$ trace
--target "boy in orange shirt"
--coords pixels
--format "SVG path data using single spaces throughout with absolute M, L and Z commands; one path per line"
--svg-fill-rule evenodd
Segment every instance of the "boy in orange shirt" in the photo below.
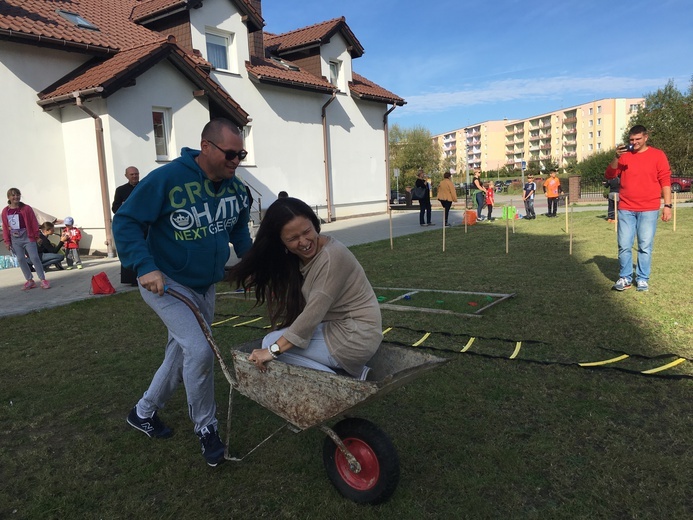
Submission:
M 550 170 L 550 177 L 543 183 L 543 190 L 547 197 L 548 207 L 547 217 L 557 217 L 557 211 L 559 196 L 562 192 L 560 181 L 556 176 L 557 172 L 556 168 L 555 169 Z

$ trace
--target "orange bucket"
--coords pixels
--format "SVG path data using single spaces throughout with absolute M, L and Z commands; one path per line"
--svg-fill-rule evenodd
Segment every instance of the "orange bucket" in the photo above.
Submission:
M 477 214 L 475 210 L 466 210 L 465 215 L 465 217 L 466 225 L 470 226 L 476 224 L 477 218 Z

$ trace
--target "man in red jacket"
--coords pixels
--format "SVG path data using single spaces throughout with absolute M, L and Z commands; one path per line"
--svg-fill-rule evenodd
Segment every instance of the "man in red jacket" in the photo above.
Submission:
M 620 186 L 618 210 L 618 256 L 620 269 L 619 278 L 612 288 L 618 291 L 623 291 L 632 287 L 633 277 L 632 250 L 636 235 L 638 243 L 637 249 L 636 286 L 637 291 L 648 291 L 652 250 L 660 206 L 660 198 L 664 198 L 664 207 L 662 213 L 662 221 L 667 222 L 672 218 L 670 181 L 671 173 L 667 157 L 663 151 L 647 145 L 648 135 L 647 129 L 641 125 L 637 125 L 629 130 L 629 146 L 619 146 L 616 151 L 616 156 L 608 166 L 605 175 L 606 179 L 620 178 Z

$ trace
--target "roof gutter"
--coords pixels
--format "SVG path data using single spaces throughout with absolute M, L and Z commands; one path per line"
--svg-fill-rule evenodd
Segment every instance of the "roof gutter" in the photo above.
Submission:
M 34 35 L 7 29 L 0 29 L 0 37 L 7 37 L 10 41 L 25 40 L 29 40 L 37 44 L 41 44 L 45 43 L 55 47 L 61 47 L 72 48 L 102 54 L 114 54 L 120 51 L 117 49 L 96 45 L 75 42 L 64 39 L 51 37 L 42 35 Z
M 110 200 L 108 192 L 105 150 L 102 119 L 87 107 L 83 105 L 82 96 L 84 91 L 74 91 L 73 95 L 77 107 L 94 119 L 95 125 L 95 133 L 97 150 L 99 174 L 101 190 L 101 198 L 104 221 L 104 226 L 106 237 L 107 254 L 108 258 L 115 258 L 115 252 L 112 231 L 110 209 Z
M 329 155 L 328 135 L 326 117 L 326 108 L 336 99 L 336 91 L 333 91 L 330 98 L 322 107 L 321 111 L 323 135 L 324 168 L 325 170 L 325 183 L 327 207 L 327 222 L 332 222 L 332 208 L 333 202 L 331 193 L 332 189 L 330 177 Z

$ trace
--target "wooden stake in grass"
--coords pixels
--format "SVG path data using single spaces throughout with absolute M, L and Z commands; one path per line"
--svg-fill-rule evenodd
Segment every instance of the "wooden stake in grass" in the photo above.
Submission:
M 563 196 L 565 211 L 566 233 L 570 232 L 569 231 L 569 224 L 568 205 L 568 201 L 566 196 L 565 195 Z
M 573 236 L 572 227 L 570 228 L 569 239 L 569 255 L 572 256 L 573 242 Z M 566 204 L 566 222 L 568 222 L 568 212 L 567 201 Z M 570 216 L 572 220 L 573 206 L 571 206 L 570 211 L 571 215 Z
M 509 254 L 509 207 L 505 214 L 506 220 L 506 254 Z
M 672 221 L 673 219 L 673 230 L 675 233 L 676 229 L 676 221 L 677 213 L 676 215 L 677 205 L 677 192 L 673 192 L 673 211 L 672 209 L 673 216 Z
M 442 249 L 444 253 L 446 249 L 446 226 L 444 221 L 443 223 L 443 244 Z
M 614 197 L 614 231 L 617 232 L 618 224 L 618 212 L 619 194 L 615 192 Z
M 393 240 L 393 229 L 392 214 L 392 210 L 390 206 L 389 217 L 389 225 L 390 245 L 392 251 L 394 249 Z

